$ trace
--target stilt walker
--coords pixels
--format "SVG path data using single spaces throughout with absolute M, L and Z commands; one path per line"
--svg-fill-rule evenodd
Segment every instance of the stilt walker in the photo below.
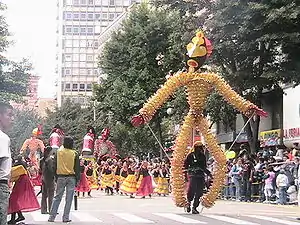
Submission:
M 204 35 L 202 31 L 199 31 L 187 47 L 189 60 L 187 62 L 188 72 L 178 72 L 167 80 L 163 87 L 158 90 L 155 95 L 150 98 L 143 108 L 139 110 L 140 115 L 134 116 L 131 122 L 135 127 L 149 122 L 152 118 L 158 108 L 162 106 L 167 99 L 181 86 L 185 86 L 187 90 L 187 97 L 190 108 L 188 114 L 185 118 L 179 134 L 176 139 L 176 143 L 173 155 L 171 174 L 172 191 L 175 203 L 178 207 L 187 207 L 189 204 L 185 195 L 185 179 L 183 171 L 183 164 L 186 157 L 189 152 L 188 148 L 188 140 L 193 128 L 198 129 L 203 136 L 207 145 L 209 151 L 217 162 L 216 170 L 213 173 L 213 182 L 208 192 L 201 198 L 201 202 L 204 207 L 211 207 L 214 203 L 223 185 L 226 175 L 226 159 L 222 150 L 218 145 L 216 138 L 210 131 L 209 124 L 203 113 L 206 101 L 213 89 L 217 90 L 225 99 L 242 113 L 248 116 L 255 114 L 259 116 L 267 116 L 265 112 L 252 103 L 239 96 L 224 80 L 221 76 L 213 73 L 203 73 L 196 71 L 202 66 L 206 59 L 212 52 L 212 47 L 210 42 Z

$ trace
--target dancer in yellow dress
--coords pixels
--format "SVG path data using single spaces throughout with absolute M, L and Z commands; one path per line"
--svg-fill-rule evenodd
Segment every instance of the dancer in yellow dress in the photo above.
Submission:
M 132 122 L 133 126 L 139 126 L 150 121 L 158 108 L 162 106 L 167 99 L 181 86 L 185 86 L 187 90 L 187 97 L 190 108 L 187 116 L 186 116 L 180 132 L 176 139 L 176 143 L 173 154 L 171 173 L 172 190 L 175 203 L 178 207 L 187 207 L 189 204 L 185 195 L 185 179 L 183 171 L 183 164 L 186 157 L 189 152 L 188 147 L 189 139 L 193 128 L 198 129 L 203 136 L 207 145 L 208 149 L 217 162 L 216 169 L 213 173 L 213 182 L 208 192 L 201 199 L 202 205 L 206 207 L 211 207 L 217 198 L 226 177 L 226 158 L 215 137 L 210 131 L 209 124 L 203 112 L 207 99 L 213 90 L 217 90 L 225 99 L 242 113 L 249 117 L 255 114 L 259 116 L 266 116 L 265 112 L 252 103 L 239 96 L 224 80 L 221 76 L 213 73 L 202 73 L 197 71 L 204 63 L 206 59 L 211 53 L 212 48 L 209 40 L 205 38 L 203 32 L 200 30 L 188 45 L 187 48 L 189 58 L 187 62 L 188 72 L 179 72 L 169 78 L 163 86 L 144 104 L 143 108 L 139 110 L 139 115 L 133 117 Z
M 156 187 L 154 192 L 158 194 L 158 195 L 162 195 L 165 196 L 169 194 L 169 171 L 165 164 L 163 164 L 159 169 L 158 181 L 157 182 L 157 187 Z
M 135 164 L 133 163 L 131 163 L 128 167 L 128 174 L 126 178 L 123 182 L 120 187 L 120 191 L 124 192 L 122 193 L 130 194 L 130 198 L 134 198 L 134 194 L 136 193 L 137 189 L 137 181 L 135 168 Z

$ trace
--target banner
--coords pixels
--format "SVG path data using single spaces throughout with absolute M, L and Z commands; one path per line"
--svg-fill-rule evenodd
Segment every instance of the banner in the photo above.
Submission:
M 275 146 L 280 144 L 281 130 L 279 129 L 274 130 L 264 131 L 259 133 L 260 147 Z

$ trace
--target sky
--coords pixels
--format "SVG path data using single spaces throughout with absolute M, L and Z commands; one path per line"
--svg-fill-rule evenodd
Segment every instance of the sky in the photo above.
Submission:
M 56 91 L 55 84 L 56 76 L 55 72 L 56 62 L 55 58 L 56 54 L 56 0 L 0 0 L 2 2 L 6 4 L 7 8 L 6 12 L 4 13 L 9 27 L 9 32 L 13 35 L 9 38 L 15 43 L 9 47 L 6 53 L 7 58 L 18 61 L 24 58 L 28 58 L 33 65 L 33 69 L 32 73 L 41 77 L 39 85 L 39 97 L 54 97 Z

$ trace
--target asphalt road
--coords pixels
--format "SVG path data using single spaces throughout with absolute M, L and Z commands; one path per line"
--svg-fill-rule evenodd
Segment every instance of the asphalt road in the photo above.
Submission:
M 225 225 L 230 225 L 234 224 L 239 225 L 300 225 L 296 218 L 298 215 L 300 218 L 300 207 L 294 206 L 284 206 L 268 205 L 257 203 L 245 203 L 225 201 L 218 201 L 215 206 L 210 209 L 204 209 L 200 215 L 193 215 L 185 213 L 183 209 L 174 207 L 171 197 L 157 197 L 142 199 L 138 198 L 132 199 L 126 196 L 107 196 L 99 191 L 94 191 L 93 198 L 78 198 L 78 211 L 75 211 L 73 208 L 71 214 L 72 224 L 107 225 L 111 225 L 118 224 L 122 225 L 135 224 L 154 224 L 167 225 L 190 224 Z M 26 218 L 26 224 L 34 225 L 43 224 L 53 224 L 46 222 L 49 216 L 40 214 L 39 211 L 24 214 Z M 61 219 L 64 201 L 61 203 L 59 216 L 57 216 L 55 224 L 62 224 Z

